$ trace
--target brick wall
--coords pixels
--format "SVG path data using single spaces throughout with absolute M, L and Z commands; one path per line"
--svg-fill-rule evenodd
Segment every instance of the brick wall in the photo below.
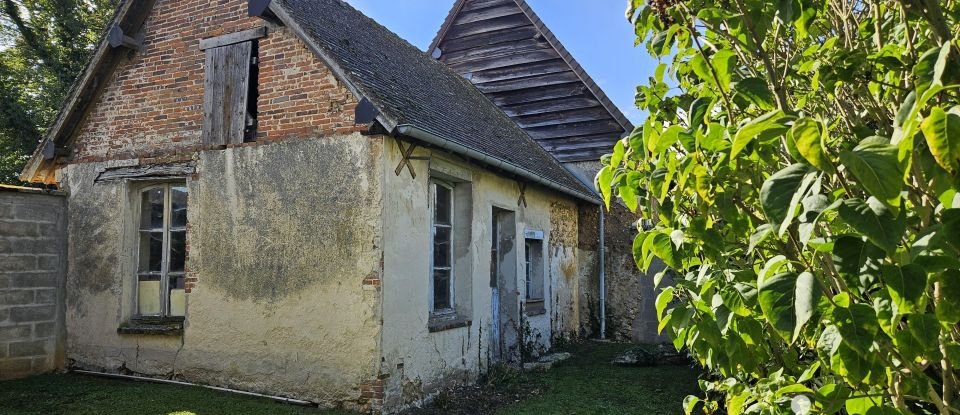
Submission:
M 65 270 L 66 200 L 62 194 L 40 192 L 21 188 L 0 187 L 0 380 L 52 371 L 63 366 L 64 348 L 62 294 L 63 275 Z
M 76 145 L 71 163 L 120 159 L 177 157 L 188 158 L 199 148 L 203 114 L 204 52 L 198 47 L 201 39 L 263 26 L 268 26 L 268 37 L 259 40 L 259 89 L 258 144 L 287 139 L 307 138 L 358 131 L 365 127 L 352 124 L 356 99 L 348 89 L 337 81 L 328 68 L 289 29 L 247 16 L 247 0 L 158 0 L 144 25 L 144 42 L 140 51 L 130 53 L 129 58 L 120 64 L 74 138 Z

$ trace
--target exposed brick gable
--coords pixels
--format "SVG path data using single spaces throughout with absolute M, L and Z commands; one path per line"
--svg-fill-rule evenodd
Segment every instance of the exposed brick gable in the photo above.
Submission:
M 139 158 L 187 158 L 199 148 L 203 114 L 204 52 L 199 47 L 200 39 L 268 25 L 265 21 L 247 16 L 247 0 L 157 0 L 156 5 L 145 23 L 143 47 L 119 66 L 76 133 L 73 162 Z M 357 100 L 332 74 L 328 68 L 288 29 L 270 25 L 268 36 L 260 41 L 258 142 L 308 138 L 345 133 L 364 129 L 353 124 L 353 113 Z

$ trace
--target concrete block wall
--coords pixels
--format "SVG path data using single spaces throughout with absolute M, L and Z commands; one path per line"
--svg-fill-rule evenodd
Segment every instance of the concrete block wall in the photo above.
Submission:
M 0 381 L 53 371 L 63 367 L 64 359 L 63 285 L 66 266 L 66 199 L 62 193 L 14 187 L 0 186 Z

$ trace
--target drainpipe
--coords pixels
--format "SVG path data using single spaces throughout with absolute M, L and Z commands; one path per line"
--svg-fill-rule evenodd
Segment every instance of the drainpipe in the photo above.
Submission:
M 599 265 L 599 293 L 600 339 L 606 339 L 606 326 L 605 303 L 606 298 L 605 263 L 605 215 L 604 208 L 601 204 L 599 208 L 599 241 L 598 245 Z

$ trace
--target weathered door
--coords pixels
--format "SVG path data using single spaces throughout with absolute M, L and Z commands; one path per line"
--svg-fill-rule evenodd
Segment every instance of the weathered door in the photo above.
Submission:
M 519 333 L 519 291 L 517 287 L 517 271 L 516 221 L 514 212 L 493 207 L 492 220 L 491 278 L 491 312 L 492 330 L 490 349 L 490 355 L 493 363 L 519 364 L 520 353 L 518 345 Z

